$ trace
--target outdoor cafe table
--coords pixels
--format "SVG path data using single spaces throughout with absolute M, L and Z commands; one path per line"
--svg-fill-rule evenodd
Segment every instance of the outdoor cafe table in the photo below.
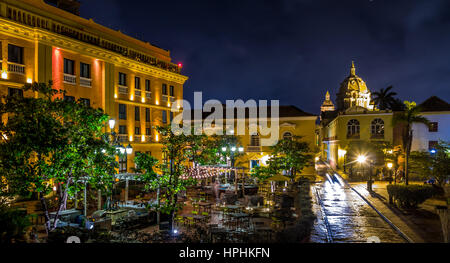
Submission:
M 208 202 L 199 202 L 198 205 L 203 208 L 204 211 L 208 210 L 212 210 L 211 209 L 212 204 Z

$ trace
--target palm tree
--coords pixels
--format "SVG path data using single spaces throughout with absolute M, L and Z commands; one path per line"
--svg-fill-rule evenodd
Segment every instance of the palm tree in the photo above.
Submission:
M 373 95 L 375 96 L 373 100 L 376 105 L 378 105 L 379 109 L 381 110 L 392 109 L 394 106 L 396 102 L 395 98 L 393 97 L 397 95 L 397 93 L 395 92 L 390 92 L 393 88 L 393 86 L 389 86 L 388 88 L 384 89 L 382 89 L 378 92 L 374 92 Z
M 402 149 L 405 156 L 405 165 L 404 169 L 405 175 L 405 183 L 407 186 L 409 182 L 408 171 L 408 165 L 413 135 L 412 125 L 415 123 L 422 123 L 429 126 L 430 121 L 426 118 L 420 115 L 421 111 L 420 107 L 414 102 L 405 101 L 405 110 L 401 112 L 394 114 L 392 121 L 394 127 L 397 125 L 404 125 L 404 129 L 402 129 Z

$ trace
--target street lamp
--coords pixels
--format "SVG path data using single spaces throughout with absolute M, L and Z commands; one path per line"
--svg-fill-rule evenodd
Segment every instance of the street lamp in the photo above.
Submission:
M 131 155 L 133 151 L 133 149 L 130 143 L 126 148 L 126 151 L 127 155 Z
M 359 155 L 357 158 L 357 163 L 358 161 L 361 165 L 366 162 L 367 158 L 367 157 L 363 155 Z
M 389 169 L 389 184 L 393 183 L 392 182 L 392 173 L 393 163 L 390 162 L 386 164 L 388 169 Z
M 111 130 L 113 130 L 115 126 L 115 120 L 114 119 L 110 119 L 109 122 L 109 126 Z
M 360 164 L 363 169 L 363 175 L 365 174 L 364 165 L 368 160 L 368 158 L 364 155 L 359 155 L 356 161 Z M 369 167 L 369 176 L 367 184 L 367 188 L 370 193 L 372 190 L 372 179 L 371 172 L 372 174 L 371 167 Z M 369 163 L 371 164 L 372 162 L 370 161 Z

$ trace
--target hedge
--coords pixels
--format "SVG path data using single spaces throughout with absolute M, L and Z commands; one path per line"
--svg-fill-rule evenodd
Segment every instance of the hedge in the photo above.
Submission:
M 387 188 L 390 200 L 394 200 L 400 207 L 407 208 L 416 208 L 420 204 L 424 203 L 428 199 L 440 193 L 435 187 L 428 185 L 388 185 Z

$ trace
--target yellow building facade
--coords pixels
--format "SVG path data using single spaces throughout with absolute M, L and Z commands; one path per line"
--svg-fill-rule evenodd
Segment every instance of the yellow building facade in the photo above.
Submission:
M 181 74 L 181 66 L 171 62 L 170 52 L 95 23 L 92 19 L 88 20 L 71 13 L 47 4 L 42 0 L 0 0 L 0 28 L 1 62 L 0 95 L 5 95 L 12 92 L 21 93 L 25 96 L 37 96 L 37 94 L 24 93 L 21 89 L 26 83 L 53 81 L 54 89 L 66 90 L 66 99 L 81 100 L 95 108 L 101 108 L 116 121 L 115 131 L 124 147 L 131 143 L 134 153 L 125 160 L 120 160 L 120 172 L 130 172 L 134 166 L 132 160 L 136 152 L 149 152 L 161 160 L 161 146 L 158 142 L 160 138 L 153 127 L 170 123 L 173 113 L 170 112 L 172 104 L 183 99 L 183 86 L 188 78 Z
M 395 130 L 392 125 L 393 111 L 382 111 L 375 108 L 371 99 L 370 92 L 365 83 L 360 77 L 356 76 L 356 69 L 353 62 L 350 74 L 343 82 L 337 96 L 338 104 L 337 110 L 322 110 L 321 117 L 321 123 L 318 132 L 320 139 L 321 158 L 329 162 L 333 168 L 344 168 L 344 164 L 352 163 L 350 156 L 369 154 L 363 150 L 357 153 L 349 153 L 351 143 L 355 145 L 365 143 L 378 143 L 387 142 L 394 145 L 394 134 Z

